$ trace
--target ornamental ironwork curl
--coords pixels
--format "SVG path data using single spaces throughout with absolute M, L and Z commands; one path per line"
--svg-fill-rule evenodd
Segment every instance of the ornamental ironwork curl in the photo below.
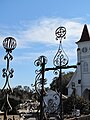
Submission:
M 40 56 L 40 58 L 39 56 L 37 60 L 35 60 L 34 65 L 36 66 L 40 66 L 41 67 L 44 60 L 45 60 L 45 64 L 47 64 L 47 58 L 44 56 Z
M 40 70 L 36 70 L 35 73 L 37 74 L 35 78 L 35 86 L 34 84 L 35 88 L 35 89 L 39 96 L 41 96 L 42 82 L 42 68 Z M 34 61 L 35 66 L 40 66 L 41 68 L 44 61 L 44 64 L 48 63 L 47 62 L 47 58 L 44 56 L 40 56 L 36 61 L 35 59 L 35 63 Z M 44 86 L 45 85 L 47 80 L 45 78 L 43 82 L 44 82 Z
M 55 32 L 56 38 L 56 40 L 62 40 L 63 37 L 65 40 L 66 36 L 65 38 L 66 32 L 66 28 L 61 26 L 62 27 L 58 27 Z
M 60 101 L 60 97 L 59 93 L 52 90 L 48 90 L 46 96 L 44 96 L 44 105 L 45 103 L 44 108 L 44 112 L 49 114 L 52 113 L 57 113 L 59 109 Z
M 8 79 L 13 77 L 14 69 L 12 67 L 10 70 L 10 60 L 14 59 L 13 58 L 13 56 L 11 54 L 12 49 L 11 51 L 9 50 L 8 52 L 6 49 L 7 54 L 5 55 L 4 60 L 6 60 L 7 65 L 5 69 L 4 67 L 2 71 L 4 73 L 1 75 L 5 78 L 6 78 L 5 84 L 2 90 L 4 90 L 7 84 L 8 86 L 8 88 L 11 89 L 9 81 L 10 80 Z
M 5 95 L 6 99 L 5 104 L 8 104 L 9 108 L 6 109 L 7 112 L 7 109 L 12 110 L 12 107 L 9 101 L 9 94 L 12 92 L 11 87 L 9 82 L 9 78 L 12 78 L 13 76 L 14 71 L 12 67 L 10 70 L 10 60 L 14 59 L 13 58 L 12 54 L 11 56 L 12 50 L 14 50 L 15 49 L 17 44 L 16 45 L 16 40 L 12 37 L 8 37 L 6 38 L 5 38 L 3 42 L 3 46 L 6 50 L 6 54 L 4 58 L 5 61 L 6 59 L 6 68 L 3 68 L 2 72 L 3 74 L 2 73 L 3 78 L 7 79 L 5 81 L 5 83 L 2 89 L 2 92 L 4 92 L 4 90 L 6 87 L 7 85 L 7 90 L 5 90 L 6 92 L 6 97 Z M 5 107 L 4 105 L 3 107 Z
M 35 89 L 39 96 L 41 95 L 41 86 L 42 88 L 41 83 L 41 73 L 42 72 L 38 73 L 35 79 Z
M 38 73 L 35 79 L 35 89 L 39 96 L 41 96 L 42 83 L 41 73 Z M 48 79 L 44 79 L 44 86 L 46 84 L 47 80 Z M 45 91 L 44 90 L 44 92 L 45 92 Z
M 59 74 L 59 70 L 57 70 L 59 69 L 55 70 L 52 72 L 56 75 L 57 75 Z
M 3 47 L 8 51 L 10 50 L 10 51 L 14 49 L 15 49 L 17 44 L 15 39 L 12 37 L 8 37 L 4 39 L 3 43 Z
M 57 28 L 55 32 L 56 36 L 56 40 L 60 40 L 60 42 L 58 50 L 53 60 L 54 67 L 55 66 L 66 66 L 67 65 L 69 60 L 68 57 L 64 51 L 62 47 L 61 41 L 63 37 L 64 39 L 66 34 L 66 29 L 64 27 L 60 27 L 58 28 Z
M 5 68 L 2 70 L 3 74 L 2 76 L 5 78 L 6 78 L 6 80 L 4 86 L 2 90 L 4 90 L 7 84 L 8 84 L 8 88 L 11 89 L 9 81 L 9 77 L 12 78 L 13 77 L 13 73 L 14 71 L 12 67 L 11 70 L 7 71 L 7 69 Z
M 55 66 L 66 66 L 67 65 L 69 60 L 68 57 L 64 51 L 60 42 L 59 48 L 53 60 L 54 67 Z

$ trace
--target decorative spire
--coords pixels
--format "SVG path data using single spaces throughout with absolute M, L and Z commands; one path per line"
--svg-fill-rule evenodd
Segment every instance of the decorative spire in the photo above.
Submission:
M 80 40 L 77 42 L 76 43 L 88 41 L 90 41 L 90 38 L 87 26 L 85 23 L 83 30 Z

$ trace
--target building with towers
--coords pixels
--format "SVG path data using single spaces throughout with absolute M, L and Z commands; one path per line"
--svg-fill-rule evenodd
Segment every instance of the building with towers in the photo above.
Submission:
M 88 30 L 86 23 L 84 26 L 80 40 L 76 42 L 77 46 L 78 46 L 77 51 L 77 67 L 75 72 L 68 85 L 67 84 L 68 90 L 68 96 L 70 96 L 72 94 L 73 90 L 74 89 L 77 95 L 82 96 L 88 100 L 90 100 L 90 38 Z

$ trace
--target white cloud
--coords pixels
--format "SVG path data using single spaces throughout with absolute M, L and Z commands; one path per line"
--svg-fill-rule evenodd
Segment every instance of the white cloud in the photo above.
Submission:
M 79 40 L 81 35 L 84 24 L 82 23 L 82 19 L 70 19 L 54 18 L 45 18 L 41 19 L 28 23 L 29 22 L 25 23 L 23 21 L 23 25 L 22 26 L 20 25 L 21 28 L 18 29 L 17 25 L 16 28 L 17 26 L 17 30 L 14 25 L 14 29 L 16 29 L 12 32 L 11 30 L 9 31 L 7 35 L 13 35 L 13 38 L 14 36 L 17 42 L 17 48 L 24 48 L 31 47 L 30 44 L 30 43 L 34 42 L 35 43 L 39 42 L 37 43 L 44 43 L 48 45 L 53 44 L 58 46 L 59 41 L 57 41 L 55 40 L 56 36 L 55 35 L 55 31 L 58 27 L 63 26 L 65 27 L 67 31 L 66 38 L 67 39 L 63 40 L 63 46 L 66 52 L 68 53 L 69 57 L 77 56 L 76 55 L 75 51 L 76 47 L 75 42 Z M 32 56 L 34 57 L 38 55 L 39 54 L 42 54 L 42 51 L 40 51 L 40 53 L 37 52 L 36 54 L 32 53 L 32 51 L 30 51 L 31 53 L 30 55 L 26 53 L 21 56 L 17 56 L 21 58 L 18 59 L 22 59 L 24 60 L 29 59 L 27 60 L 32 59 L 32 57 Z M 2 39 L 5 37 L 1 36 L 1 40 Z M 46 55 L 48 55 L 48 52 L 46 52 Z M 55 54 L 51 52 L 50 54 Z M 27 56 L 31 56 L 31 57 L 29 57 Z M 73 55 L 72 53 L 73 50 Z M 10 27 L 8 28 L 10 29 Z M 88 26 L 89 28 L 89 25 Z
M 55 37 L 55 31 L 57 27 L 62 26 L 66 27 L 67 31 L 67 35 L 66 35 L 68 40 L 72 39 L 79 38 L 81 33 L 82 28 L 82 24 L 75 19 L 75 21 L 73 18 L 73 20 L 57 18 L 46 18 L 39 20 L 35 22 L 35 24 L 30 26 L 29 24 L 27 28 L 28 29 L 26 29 L 23 31 L 21 31 L 23 42 L 37 42 L 52 43 L 57 43 L 55 39 L 56 35 Z
M 74 41 L 80 38 L 80 37 L 83 26 L 83 24 L 79 21 L 83 19 L 74 18 L 76 19 L 71 19 L 55 18 L 42 18 L 44 19 L 40 19 L 35 21 L 24 23 L 24 21 L 22 26 L 20 23 L 20 27 L 11 26 L 11 30 L 10 27 L 7 28 L 5 33 L 7 34 L 4 34 L 8 36 L 10 35 L 15 37 L 17 41 L 18 45 L 18 47 L 22 48 L 23 47 L 27 47 L 28 43 L 31 42 L 38 42 L 47 43 L 51 43 L 55 44 L 58 43 L 55 39 L 56 35 L 55 37 L 55 31 L 58 27 L 63 26 L 66 28 L 67 32 L 66 36 L 66 40 L 64 40 L 66 43 L 70 41 L 69 45 L 72 41 L 76 42 Z M 0 37 L 4 38 L 3 36 Z M 4 31 L 3 29 L 2 31 Z
M 4 45 L 3 44 L 3 40 L 6 38 L 4 36 L 0 36 L 0 46 Z

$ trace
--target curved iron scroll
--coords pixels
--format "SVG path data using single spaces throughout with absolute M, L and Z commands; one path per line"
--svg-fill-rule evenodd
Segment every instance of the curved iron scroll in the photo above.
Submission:
M 2 76 L 5 78 L 6 78 L 6 80 L 2 90 L 4 90 L 7 84 L 8 86 L 8 88 L 11 89 L 9 81 L 10 80 L 8 79 L 13 77 L 13 73 L 14 71 L 12 67 L 10 70 L 10 60 L 14 59 L 13 58 L 13 56 L 12 56 L 10 51 L 8 51 L 4 58 L 5 59 L 7 63 L 7 67 L 2 70 L 3 74 Z
M 4 92 L 4 90 L 6 87 L 7 85 L 7 90 L 5 90 L 6 92 L 5 100 L 6 98 L 5 105 L 6 103 L 9 107 L 10 108 L 6 108 L 6 110 L 7 112 L 7 109 L 12 110 L 12 107 L 9 101 L 9 94 L 12 92 L 11 87 L 9 82 L 9 78 L 12 78 L 13 77 L 13 73 L 14 71 L 12 67 L 10 70 L 10 60 L 14 59 L 13 58 L 12 54 L 11 56 L 12 50 L 14 50 L 15 49 L 17 44 L 16 45 L 16 40 L 12 37 L 9 37 L 5 38 L 3 42 L 3 46 L 6 50 L 6 54 L 7 53 L 4 58 L 5 61 L 6 59 L 6 68 L 3 68 L 2 72 L 3 72 L 2 76 L 6 79 L 5 82 L 5 83 L 2 89 L 2 92 Z M 5 107 L 4 104 L 3 107 Z
M 60 42 L 59 48 L 53 60 L 54 67 L 55 66 L 66 66 L 67 65 L 69 60 L 68 57 L 64 51 Z
M 35 73 L 37 74 L 35 78 L 35 89 L 39 96 L 41 95 L 42 83 L 42 67 L 40 70 L 36 70 Z M 40 66 L 41 67 L 43 63 L 44 60 L 46 65 L 47 63 L 47 58 L 44 56 L 40 56 L 37 60 L 36 59 L 34 63 L 36 67 L 37 66 Z M 45 85 L 47 80 L 45 79 L 44 79 L 44 83 Z
M 45 64 L 47 64 L 47 58 L 45 56 L 41 56 L 39 57 L 38 57 L 37 61 L 36 59 L 34 63 L 36 67 L 37 66 L 40 66 L 40 68 L 42 64 L 45 59 Z
M 69 60 L 67 55 L 66 54 L 63 49 L 62 45 L 61 41 L 62 43 L 62 38 L 66 39 L 65 38 L 66 32 L 66 28 L 64 27 L 61 27 L 57 28 L 55 32 L 56 38 L 56 40 L 60 40 L 60 42 L 58 50 L 53 60 L 54 67 L 55 66 L 66 66 L 67 65 Z
M 65 38 L 66 32 L 66 28 L 61 26 L 57 28 L 55 32 L 56 38 L 56 40 L 62 40 L 63 37 L 65 40 L 66 36 Z
M 60 103 L 59 108 L 60 106 L 59 110 L 60 108 L 60 112 L 59 116 L 61 120 L 63 120 L 62 113 L 62 68 L 66 66 L 67 65 L 69 60 L 68 57 L 64 51 L 62 45 L 62 38 L 64 38 L 65 40 L 66 36 L 65 38 L 66 32 L 66 28 L 64 27 L 61 27 L 57 28 L 55 32 L 56 36 L 56 40 L 60 40 L 60 42 L 58 50 L 53 60 L 53 62 L 54 66 L 59 67 L 59 71 L 55 70 L 54 72 L 55 74 L 59 74 L 58 79 L 59 77 L 59 80 L 56 84 L 59 84 L 59 88 L 58 85 L 57 86 L 57 90 L 60 95 Z

